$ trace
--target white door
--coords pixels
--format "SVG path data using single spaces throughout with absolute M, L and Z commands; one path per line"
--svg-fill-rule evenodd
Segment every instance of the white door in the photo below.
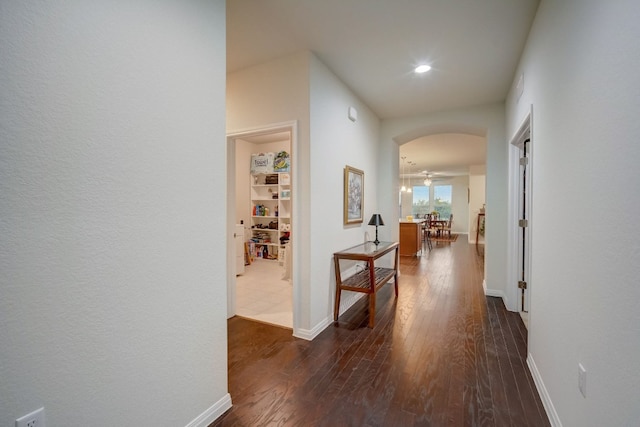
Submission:
M 530 160 L 529 153 L 531 140 L 528 136 L 519 144 L 520 152 L 519 166 L 518 217 L 518 236 L 517 240 L 518 252 L 517 263 L 518 287 L 520 290 L 520 302 L 519 307 L 521 312 L 528 312 L 529 308 L 529 253 L 530 247 L 529 228 L 531 196 L 530 173 Z

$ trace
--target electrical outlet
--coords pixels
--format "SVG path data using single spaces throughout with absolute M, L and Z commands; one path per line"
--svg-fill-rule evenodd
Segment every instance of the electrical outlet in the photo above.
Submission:
M 44 412 L 44 408 L 40 408 L 28 414 L 17 419 L 15 423 L 15 427 L 46 427 L 45 422 Z
M 583 365 L 580 363 L 578 364 L 579 374 L 579 383 L 578 383 L 581 394 L 586 398 L 586 370 Z

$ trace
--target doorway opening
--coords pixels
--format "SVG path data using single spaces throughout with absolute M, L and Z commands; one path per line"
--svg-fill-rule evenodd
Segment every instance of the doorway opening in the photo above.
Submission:
M 235 133 L 227 135 L 227 229 L 231 232 L 227 242 L 227 261 L 228 269 L 227 284 L 228 294 L 227 317 L 240 316 L 262 322 L 293 329 L 295 325 L 295 284 L 293 272 L 294 258 L 292 248 L 295 244 L 295 166 L 296 130 L 295 121 L 244 132 Z M 272 159 L 265 169 L 256 169 L 251 166 L 254 159 Z M 287 168 L 283 168 L 280 161 L 274 170 L 273 165 L 276 158 L 287 161 Z

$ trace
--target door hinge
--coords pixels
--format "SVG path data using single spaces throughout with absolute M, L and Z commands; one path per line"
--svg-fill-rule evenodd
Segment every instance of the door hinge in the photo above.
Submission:
M 528 164 L 528 158 L 526 157 L 521 157 L 519 160 L 520 167 L 521 166 L 527 166 Z
M 520 219 L 518 222 L 519 227 L 524 227 L 522 228 L 528 227 L 528 220 L 526 219 Z
M 519 281 L 518 284 L 518 288 L 521 289 L 527 289 L 527 282 L 525 281 Z

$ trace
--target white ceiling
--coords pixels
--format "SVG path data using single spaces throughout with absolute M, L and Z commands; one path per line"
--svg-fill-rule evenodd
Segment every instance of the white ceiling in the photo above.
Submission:
M 518 61 L 540 0 L 227 0 L 227 71 L 231 72 L 302 50 L 310 50 L 342 80 L 382 119 L 412 116 L 461 107 L 503 101 L 512 82 Z M 434 69 L 423 75 L 415 75 L 411 70 L 421 62 L 429 63 Z
M 486 165 L 486 138 L 474 135 L 460 134 L 438 134 L 422 137 L 400 146 L 400 156 L 406 156 L 404 172 L 402 170 L 402 158 L 400 173 L 407 176 L 418 176 L 427 172 L 435 177 L 449 177 L 469 174 L 469 165 Z M 414 162 L 414 166 L 409 167 L 409 162 Z

